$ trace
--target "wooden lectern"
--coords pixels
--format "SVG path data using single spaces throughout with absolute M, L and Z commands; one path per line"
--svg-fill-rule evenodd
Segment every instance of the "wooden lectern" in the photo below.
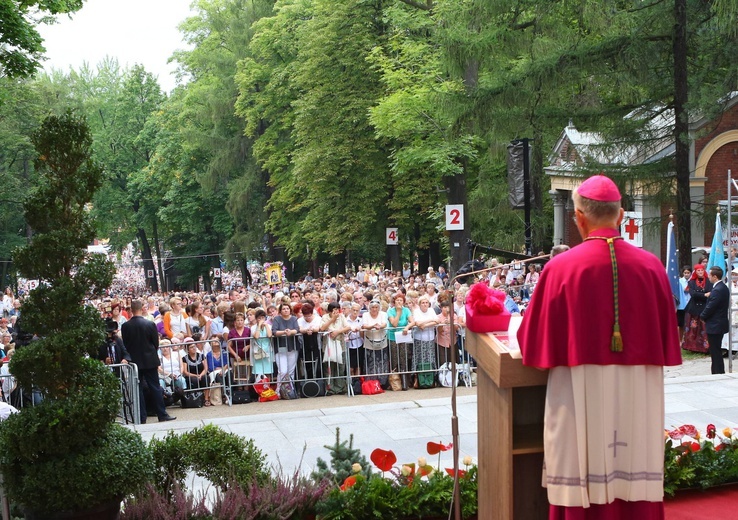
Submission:
M 541 485 L 543 457 L 543 425 L 547 372 L 523 366 L 520 351 L 507 348 L 508 342 L 507 332 L 480 334 L 466 330 L 466 347 L 477 363 L 479 491 L 478 492 L 479 518 L 487 520 L 545 520 L 548 516 L 548 504 L 546 490 Z

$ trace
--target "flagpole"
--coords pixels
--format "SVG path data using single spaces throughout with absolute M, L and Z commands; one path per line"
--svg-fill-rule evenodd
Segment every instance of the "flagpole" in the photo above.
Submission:
M 728 242 L 729 252 L 731 252 L 733 247 L 732 226 L 733 204 L 733 186 L 738 190 L 738 186 L 731 176 L 731 170 L 728 168 L 727 177 L 727 181 L 728 209 L 727 214 Z M 730 297 L 729 310 L 729 322 L 730 324 L 728 334 L 728 373 L 732 373 L 733 356 L 733 312 L 733 302 L 736 297 L 733 289 L 732 276 L 728 276 L 728 285 L 730 289 L 729 293 Z M 732 265 L 731 254 L 728 255 L 730 265 L 726 266 L 726 272 L 729 268 L 732 272 Z

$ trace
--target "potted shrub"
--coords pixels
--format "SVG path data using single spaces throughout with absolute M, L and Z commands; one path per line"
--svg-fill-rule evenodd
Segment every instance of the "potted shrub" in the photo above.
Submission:
M 270 472 L 263 454 L 251 441 L 213 425 L 206 426 L 178 434 L 171 432 L 162 439 L 153 439 L 150 444 L 156 467 L 154 482 L 145 490 L 126 500 L 122 520 L 168 520 L 172 518 L 195 518 L 222 519 L 245 518 L 257 520 L 287 519 L 292 520 L 314 519 L 316 503 L 325 495 L 329 485 L 327 480 L 306 478 L 297 467 L 292 475 L 284 475 L 280 469 L 274 476 Z M 214 494 L 208 502 L 203 492 L 194 493 L 186 488 L 187 477 L 193 473 L 204 480 L 206 488 L 214 487 Z
M 92 140 L 86 121 L 69 112 L 64 115 L 48 117 L 31 139 L 38 153 L 35 183 L 24 205 L 26 220 L 33 232 L 32 240 L 14 254 L 14 263 L 22 277 L 39 280 L 40 284 L 23 303 L 19 329 L 39 339 L 18 348 L 9 368 L 22 388 L 39 390 L 44 399 L 35 406 L 27 406 L 0 424 L 0 468 L 9 500 L 23 508 L 27 518 L 72 518 L 81 511 L 83 518 L 117 518 L 122 498 L 146 482 L 153 471 L 153 458 L 138 434 L 114 423 L 119 404 L 119 383 L 108 367 L 91 357 L 104 340 L 104 324 L 95 308 L 83 304 L 85 300 L 102 294 L 112 281 L 113 265 L 102 255 L 88 255 L 86 247 L 96 237 L 86 207 L 102 180 L 102 171 L 91 159 Z

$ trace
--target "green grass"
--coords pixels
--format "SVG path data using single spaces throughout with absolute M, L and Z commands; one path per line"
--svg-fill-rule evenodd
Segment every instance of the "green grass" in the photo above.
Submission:
M 681 353 L 683 361 L 701 359 L 709 357 L 709 353 L 699 353 L 686 350 L 682 349 Z

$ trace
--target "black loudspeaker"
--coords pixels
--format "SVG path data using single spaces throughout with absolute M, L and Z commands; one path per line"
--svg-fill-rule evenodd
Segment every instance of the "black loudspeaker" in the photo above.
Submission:
M 320 379 L 318 380 L 310 380 L 306 381 L 301 384 L 300 392 L 302 396 L 308 398 L 326 396 L 326 385 L 324 380 Z

